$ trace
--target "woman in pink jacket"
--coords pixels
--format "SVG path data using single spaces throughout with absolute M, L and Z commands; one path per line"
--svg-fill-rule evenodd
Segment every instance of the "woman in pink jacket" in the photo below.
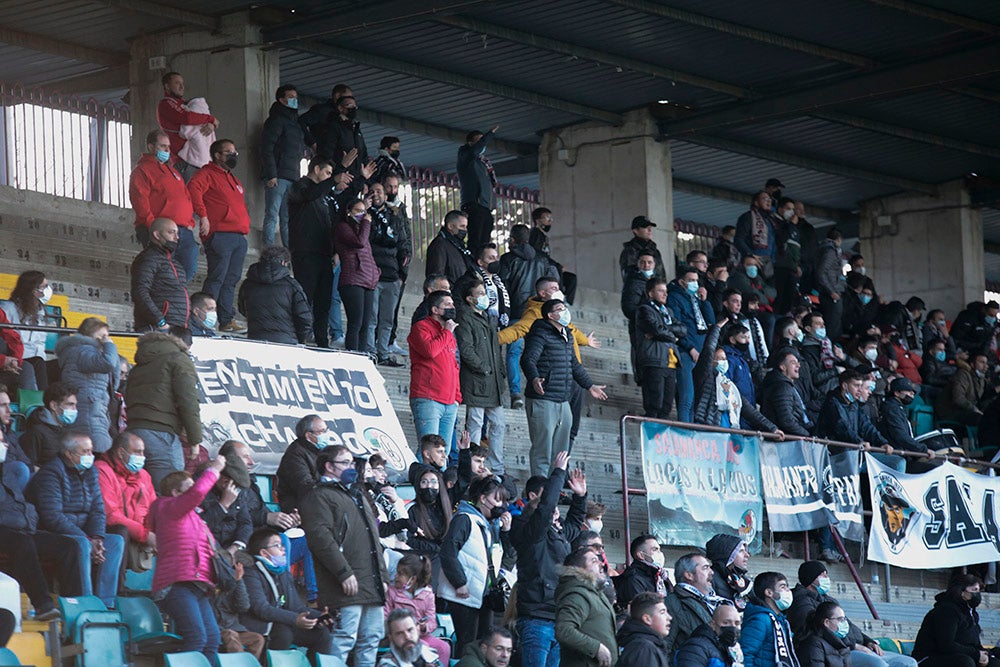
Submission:
M 343 217 L 333 228 L 334 246 L 340 261 L 340 273 L 338 288 L 347 318 L 345 337 L 345 349 L 352 351 L 365 351 L 365 335 L 372 316 L 375 288 L 379 280 L 380 272 L 373 257 L 369 239 L 372 221 L 365 200 L 355 200 L 345 206 Z
M 220 632 L 209 600 L 215 589 L 215 578 L 212 561 L 214 552 L 214 537 L 196 511 L 217 480 L 226 463 L 225 457 L 218 456 L 196 482 L 188 472 L 179 471 L 168 474 L 160 483 L 161 496 L 152 505 L 146 520 L 147 528 L 157 535 L 158 555 L 152 588 L 161 609 L 174 620 L 176 631 L 183 639 L 179 652 L 200 651 L 214 664 L 220 642 Z

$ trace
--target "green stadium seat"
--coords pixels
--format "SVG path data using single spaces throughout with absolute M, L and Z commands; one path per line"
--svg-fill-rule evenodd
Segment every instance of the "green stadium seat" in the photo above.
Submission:
M 95 596 L 77 596 L 75 597 L 59 597 L 58 603 L 63 619 L 62 627 L 64 640 L 72 641 L 81 616 L 88 612 L 106 612 L 107 608 L 101 600 Z
M 241 652 L 237 653 L 219 653 L 217 657 L 219 667 L 260 667 L 260 664 L 252 654 L 247 652 Z
M 901 654 L 902 651 L 897 640 L 885 637 L 880 637 L 875 639 L 882 650 L 886 652 Z
M 253 475 L 254 480 L 257 484 L 262 498 L 270 511 L 278 511 L 279 508 L 275 494 L 275 477 L 270 475 L 261 475 Z
M 311 667 L 307 657 L 303 652 L 293 649 L 288 650 L 268 650 L 267 655 L 268 667 Z
M 900 646 L 902 654 L 908 656 L 912 656 L 912 653 L 915 642 L 911 640 L 897 640 Z
M 347 667 L 347 664 L 340 658 L 335 656 L 323 654 L 316 654 L 316 667 Z M 249 665 L 246 667 L 253 667 Z
M 171 653 L 164 654 L 165 663 L 166 667 L 213 667 L 206 657 L 202 653 L 194 651 L 188 651 L 190 652 Z
M 180 636 L 165 631 L 163 619 L 158 608 L 153 601 L 145 597 L 116 597 L 116 606 L 130 630 L 134 652 L 141 655 L 162 654 L 178 647 L 182 641 Z

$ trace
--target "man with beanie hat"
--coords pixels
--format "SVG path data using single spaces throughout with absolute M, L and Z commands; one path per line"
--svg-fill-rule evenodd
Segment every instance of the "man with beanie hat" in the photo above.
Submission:
M 828 594 L 832 586 L 825 562 L 817 560 L 803 562 L 798 569 L 799 582 L 792 591 L 793 601 L 785 614 L 794 633 L 806 632 L 808 618 L 822 602 L 830 602 L 839 605 L 838 601 Z M 849 627 L 848 633 L 842 640 L 851 650 L 851 667 L 915 667 L 916 663 L 911 657 L 897 654 L 884 654 L 877 641 L 863 633 L 861 629 L 848 619 Z
M 725 534 L 716 534 L 705 544 L 706 557 L 711 561 L 714 574 L 712 584 L 715 594 L 731 601 L 741 613 L 746 607 L 745 593 L 750 588 L 751 580 L 747 575 L 747 565 L 750 559 L 750 554 L 743 540 L 736 536 Z

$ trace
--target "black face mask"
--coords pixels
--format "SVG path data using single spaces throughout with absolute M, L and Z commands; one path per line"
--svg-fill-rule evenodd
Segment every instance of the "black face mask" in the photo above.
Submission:
M 493 507 L 490 512 L 489 519 L 494 520 L 498 519 L 506 512 L 506 508 L 502 505 L 498 505 L 500 506 Z
M 913 402 L 914 398 L 915 397 L 909 396 L 905 396 L 900 399 L 900 402 L 904 405 L 909 405 Z
M 467 236 L 467 230 L 461 230 L 461 229 L 456 231 L 453 235 L 456 238 L 461 241 L 465 240 Z
M 392 158 L 397 159 L 398 159 L 400 155 L 400 151 L 398 150 L 394 150 L 396 151 L 390 151 L 389 154 Z
M 425 504 L 433 505 L 439 502 L 440 498 L 438 489 L 430 488 L 420 488 L 418 491 L 418 498 Z
M 177 250 L 178 245 L 178 241 L 164 241 L 162 245 L 168 252 L 173 253 Z
M 497 274 L 499 271 L 500 265 L 499 261 L 495 261 L 489 263 L 485 269 L 491 274 Z
M 442 318 L 446 320 L 455 320 L 457 315 L 456 310 L 453 306 L 452 308 L 447 308 L 443 309 Z
M 551 229 L 551 224 L 544 224 L 546 225 L 541 225 L 539 226 L 542 231 L 547 234 Z
M 343 113 L 346 118 L 350 120 L 354 120 L 357 115 L 357 108 L 347 108 Z
M 740 637 L 740 630 L 734 626 L 724 626 L 719 631 L 719 640 L 722 645 L 727 648 L 735 646 L 738 642 Z
M 225 162 L 226 165 L 230 170 L 235 169 L 238 163 L 238 156 L 234 155 L 230 155 L 226 157 Z
M 973 609 L 977 607 L 981 604 L 982 598 L 981 592 L 971 593 L 971 597 L 968 601 L 968 605 Z

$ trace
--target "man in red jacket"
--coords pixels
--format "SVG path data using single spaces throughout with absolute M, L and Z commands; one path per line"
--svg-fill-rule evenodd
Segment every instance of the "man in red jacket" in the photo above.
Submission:
M 129 192 L 132 205 L 136 215 L 135 224 L 136 239 L 145 249 L 150 243 L 150 225 L 156 218 L 168 218 L 178 225 L 178 246 L 173 255 L 183 268 L 188 282 L 192 279 L 197 269 L 198 248 L 194 235 L 194 220 L 192 203 L 184 181 L 179 172 L 170 165 L 170 141 L 167 133 L 160 129 L 150 131 L 146 138 L 147 152 L 141 155 L 137 164 L 130 177 Z
M 201 234 L 207 259 L 208 271 L 202 290 L 213 296 L 217 302 L 219 328 L 220 332 L 239 333 L 246 330 L 234 321 L 234 299 L 236 286 L 242 276 L 243 264 L 247 250 L 247 235 L 250 229 L 250 218 L 244 198 L 244 187 L 232 172 L 237 163 L 238 155 L 234 142 L 227 139 L 219 139 L 210 146 L 212 161 L 197 172 L 188 185 L 195 212 L 199 217 Z
M 187 109 L 184 97 L 185 88 L 183 76 L 176 72 L 167 72 L 162 78 L 164 97 L 159 103 L 157 109 L 157 119 L 161 128 L 168 133 L 170 144 L 170 157 L 176 169 L 188 183 L 199 167 L 190 165 L 178 157 L 178 152 L 184 147 L 185 139 L 179 134 L 181 125 L 201 125 L 201 133 L 208 137 L 219 125 L 218 120 L 212 115 L 192 112 Z
M 411 370 L 410 401 L 418 439 L 428 434 L 439 434 L 449 446 L 452 442 L 457 415 L 458 405 L 462 399 L 459 378 L 459 365 L 456 357 L 457 343 L 453 332 L 457 326 L 455 305 L 450 292 L 436 291 L 427 296 L 426 302 L 429 308 L 429 316 L 413 324 L 407 340 L 410 352 Z

